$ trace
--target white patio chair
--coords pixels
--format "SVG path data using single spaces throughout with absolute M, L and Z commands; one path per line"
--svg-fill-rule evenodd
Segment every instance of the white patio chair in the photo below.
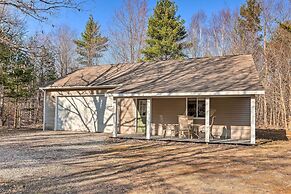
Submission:
M 172 138 L 174 132 L 174 136 L 176 136 L 178 132 L 176 127 L 174 125 L 173 128 L 168 128 L 167 123 L 166 123 L 163 115 L 160 115 L 160 123 L 162 126 L 162 136 L 165 138 L 167 134 L 167 131 L 170 130 L 171 136 Z
M 179 129 L 179 136 L 189 137 L 192 138 L 192 136 L 191 129 L 192 131 L 191 125 L 193 125 L 193 119 L 189 119 L 188 116 L 184 115 L 178 115 Z

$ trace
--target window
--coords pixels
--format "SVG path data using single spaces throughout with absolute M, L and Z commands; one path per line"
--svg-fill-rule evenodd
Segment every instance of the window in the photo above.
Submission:
M 188 99 L 188 104 L 187 108 L 188 116 L 192 116 L 196 118 L 204 118 L 205 116 L 205 99 L 191 98 L 192 99 Z

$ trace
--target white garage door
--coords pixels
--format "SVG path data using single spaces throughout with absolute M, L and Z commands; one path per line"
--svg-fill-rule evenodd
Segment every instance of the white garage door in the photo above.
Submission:
M 57 97 L 57 110 L 56 129 L 59 130 L 84 131 L 97 132 L 112 132 L 112 100 L 104 96 L 75 96 L 71 97 L 70 96 L 66 97 Z

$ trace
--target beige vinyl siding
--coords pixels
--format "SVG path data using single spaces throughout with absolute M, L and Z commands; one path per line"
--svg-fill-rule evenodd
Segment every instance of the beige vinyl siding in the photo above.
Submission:
M 118 107 L 120 107 L 121 108 L 117 111 L 120 111 L 119 118 L 119 132 L 122 134 L 134 134 L 136 131 L 136 100 L 132 98 L 126 98 L 122 99 L 118 99 Z
M 210 109 L 216 109 L 215 117 L 216 116 L 213 129 L 213 134 L 222 138 L 241 139 L 250 139 L 250 97 L 228 97 L 222 98 L 210 98 Z
M 178 115 L 182 115 L 186 113 L 186 99 L 184 98 L 157 98 L 152 100 L 152 135 L 162 135 L 162 132 L 163 126 L 167 129 L 174 129 L 178 124 Z M 170 130 L 167 130 L 167 135 L 170 135 Z

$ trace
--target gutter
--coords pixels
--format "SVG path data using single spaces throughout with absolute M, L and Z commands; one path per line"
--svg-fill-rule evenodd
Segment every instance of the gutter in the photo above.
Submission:
M 107 94 L 107 96 L 118 97 L 176 97 L 183 96 L 181 97 L 188 96 L 186 97 L 197 96 L 232 96 L 239 95 L 237 96 L 244 95 L 261 95 L 265 94 L 265 91 L 263 90 L 256 90 L 254 91 L 227 91 L 207 92 L 183 92 L 163 93 L 111 93 Z

